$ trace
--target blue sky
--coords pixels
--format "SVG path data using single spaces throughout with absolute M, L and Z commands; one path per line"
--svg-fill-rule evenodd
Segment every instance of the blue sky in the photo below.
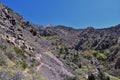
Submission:
M 96 28 L 100 28 L 113 26 L 119 24 L 120 24 L 120 0 L 1 0 L 2 3 L 13 9 L 13 10 L 21 15 L 27 20 L 33 23 L 38 24 L 45 25 L 49 24 L 56 25 L 65 25 L 70 27 L 79 28 L 85 28 L 89 26 L 92 26 Z

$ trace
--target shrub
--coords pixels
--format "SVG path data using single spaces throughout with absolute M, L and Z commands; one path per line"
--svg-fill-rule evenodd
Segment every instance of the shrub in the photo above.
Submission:
M 27 64 L 25 62 L 21 62 L 23 70 L 24 69 L 26 69 L 27 68 Z
M 97 54 L 98 52 L 94 50 L 91 51 L 94 57 L 98 55 Z
M 89 51 L 85 51 L 83 55 L 83 57 L 88 58 L 86 59 L 91 59 L 92 57 L 92 53 Z
M 22 52 L 26 52 L 25 49 L 27 48 L 26 45 L 23 45 L 19 47 L 24 51 Z
M 68 48 L 64 48 L 66 56 L 67 55 L 69 54 Z
M 25 29 L 25 26 L 23 25 L 20 26 L 24 29 Z
M 63 54 L 64 52 L 63 48 L 60 48 L 60 54 Z
M 37 31 L 33 29 L 31 29 L 30 31 L 35 37 L 37 35 Z
M 32 64 L 31 63 L 31 67 L 37 66 L 41 64 L 35 59 L 33 58 L 30 60 Z
M 26 59 L 27 57 L 24 52 L 25 51 L 18 48 L 19 47 L 14 47 L 14 49 L 17 55 L 17 57 L 21 57 L 22 59 Z
M 106 60 L 107 58 L 107 56 L 102 53 L 97 53 L 96 58 L 99 60 Z
M 93 50 L 89 52 L 89 55 L 92 55 L 98 59 L 99 60 L 106 60 L 108 55 L 111 53 L 107 50 L 106 49 L 105 53 L 101 53 L 98 51 Z M 92 54 L 90 54 L 90 53 L 91 53 Z
M 72 62 L 77 63 L 75 62 L 79 62 L 79 57 L 78 53 L 74 53 L 73 56 Z
M 88 76 L 88 80 L 95 80 L 95 78 L 93 74 L 92 74 Z
M 107 50 L 103 53 L 107 56 L 111 53 L 109 52 L 111 51 Z

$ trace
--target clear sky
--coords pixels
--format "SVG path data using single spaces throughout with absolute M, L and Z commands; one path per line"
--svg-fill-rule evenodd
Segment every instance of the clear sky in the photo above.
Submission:
M 120 24 L 120 0 L 0 0 L 2 3 L 13 9 L 13 10 L 21 15 L 27 20 L 33 23 L 38 24 L 45 25 L 49 24 L 56 25 L 65 25 L 70 27 L 79 28 L 85 28 L 89 26 L 92 26 L 96 28 L 100 28 L 107 27 L 115 25 Z

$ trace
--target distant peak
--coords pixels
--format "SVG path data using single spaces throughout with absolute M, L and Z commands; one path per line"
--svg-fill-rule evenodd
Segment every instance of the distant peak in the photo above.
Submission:
M 46 28 L 52 28 L 54 26 L 51 24 L 49 24 L 44 27 Z
M 87 27 L 86 30 L 94 30 L 94 28 L 92 27 Z

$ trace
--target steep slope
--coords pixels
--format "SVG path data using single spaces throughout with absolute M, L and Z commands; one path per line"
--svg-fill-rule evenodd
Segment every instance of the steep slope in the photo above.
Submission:
M 59 25 L 54 27 L 50 25 L 49 25 L 45 28 L 41 26 L 38 26 L 29 22 L 29 21 L 24 20 L 24 18 L 9 8 L 0 3 L 0 79 L 3 80 L 120 80 L 120 48 L 120 25 L 117 25 L 113 27 L 109 28 L 101 29 L 95 29 L 91 27 L 89 27 L 85 29 L 75 29 L 68 27 Z
M 49 45 L 52 45 L 44 38 L 37 34 L 38 32 L 35 30 L 34 25 L 33 25 L 26 21 L 20 16 L 16 13 L 15 13 L 9 8 L 0 3 L 0 79 L 3 80 L 57 80 L 70 79 L 74 78 L 75 75 L 58 59 L 47 49 Z M 42 43 L 43 45 L 40 44 Z

